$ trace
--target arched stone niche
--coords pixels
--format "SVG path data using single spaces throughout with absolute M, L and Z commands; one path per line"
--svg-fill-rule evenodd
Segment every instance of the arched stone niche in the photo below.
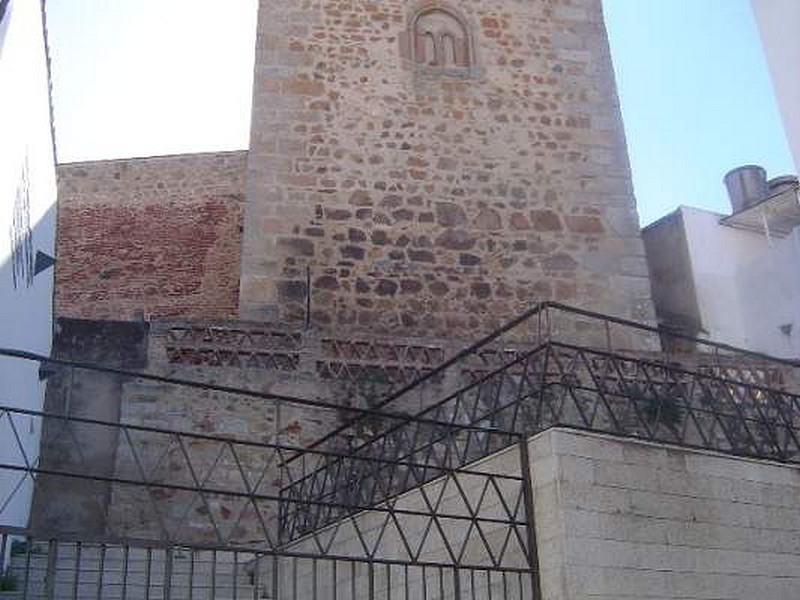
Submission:
M 409 66 L 431 72 L 469 73 L 475 65 L 475 51 L 470 29 L 465 19 L 452 8 L 439 2 L 431 2 L 423 5 L 414 12 L 409 19 L 406 31 L 400 37 L 401 55 Z

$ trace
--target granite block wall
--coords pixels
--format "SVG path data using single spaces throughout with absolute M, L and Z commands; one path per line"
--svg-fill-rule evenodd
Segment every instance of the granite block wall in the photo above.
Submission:
M 794 466 L 588 433 L 555 429 L 536 436 L 530 443 L 543 597 L 549 600 L 648 598 L 663 600 L 683 598 L 741 600 L 758 597 L 769 600 L 795 599 L 800 585 L 800 499 L 800 468 Z

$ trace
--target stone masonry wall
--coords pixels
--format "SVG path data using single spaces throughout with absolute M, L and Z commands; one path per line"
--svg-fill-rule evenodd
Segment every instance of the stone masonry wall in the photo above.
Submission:
M 158 320 L 151 323 L 146 344 L 148 373 L 263 392 L 319 400 L 342 406 L 342 410 L 308 407 L 174 385 L 133 380 L 125 383 L 119 400 L 121 422 L 215 435 L 231 435 L 237 438 L 307 447 L 354 415 L 345 409 L 350 406 L 373 406 L 379 399 L 415 380 L 463 348 L 458 341 L 429 338 L 404 339 L 397 337 L 362 336 L 336 337 L 314 330 L 291 329 L 247 322 Z M 485 374 L 489 365 L 499 366 L 512 358 L 495 358 L 485 350 L 394 400 L 387 410 L 403 414 L 414 414 L 433 403 L 447 398 Z M 788 368 L 782 371 L 755 363 L 728 364 L 720 357 L 697 355 L 669 355 L 671 365 L 778 388 L 793 385 Z M 126 487 L 112 492 L 108 521 L 111 532 L 127 535 L 155 535 L 151 497 Z M 210 539 L 207 507 L 196 505 L 186 514 L 186 496 L 168 490 L 155 499 L 162 513 L 183 519 L 191 531 L 190 539 Z M 242 507 L 237 499 L 219 498 L 219 522 L 234 525 L 240 538 L 259 536 L 259 521 L 249 514 L 237 522 Z M 368 439 L 374 432 L 372 419 L 364 419 L 361 427 L 349 430 L 319 448 L 342 451 L 342 442 Z M 194 468 L 205 474 L 211 468 L 219 448 L 214 444 L 193 444 L 193 451 L 199 454 Z M 163 465 L 165 479 L 187 477 L 179 448 L 175 447 Z M 116 453 L 116 475 L 135 477 L 135 464 L 121 443 Z M 219 487 L 236 490 L 242 484 L 235 465 L 217 469 Z M 290 483 L 289 473 L 273 470 L 263 482 L 262 492 L 275 493 L 280 485 Z M 519 387 L 504 385 L 501 406 L 517 400 Z M 274 527 L 277 504 L 269 503 L 262 509 Z M 169 440 L 161 440 L 162 444 L 150 443 L 148 452 L 158 456 Z M 302 463 L 308 473 L 319 456 L 307 456 Z M 640 357 L 663 361 L 665 356 L 640 352 Z M 503 339 L 496 344 L 507 351 L 511 346 Z M 270 453 L 258 451 L 260 461 Z
M 257 39 L 254 101 L 243 240 L 240 315 L 251 320 L 304 320 L 310 278 L 311 319 L 321 327 L 469 336 L 492 327 L 541 300 L 554 299 L 640 320 L 652 318 L 649 286 L 600 0 L 521 0 L 431 2 L 344 0 L 262 0 Z M 415 62 L 413 16 L 419 11 L 461 24 L 469 39 L 468 63 L 441 67 Z
M 48 379 L 47 412 L 174 430 L 306 448 L 355 414 L 348 407 L 368 407 L 422 376 L 461 350 L 464 343 L 451 339 L 357 336 L 337 337 L 324 332 L 237 321 L 163 319 L 150 322 L 119 322 L 58 319 L 57 357 L 240 389 L 323 401 L 336 407 L 326 408 L 255 398 L 233 393 L 83 370 L 60 370 Z M 160 520 L 153 509 L 174 520 L 172 534 L 177 540 L 206 541 L 215 538 L 207 506 L 184 492 L 160 489 L 150 496 L 142 488 L 125 484 L 76 485 L 39 478 L 32 523 L 49 531 L 103 530 L 112 535 L 158 536 Z M 137 480 L 141 477 L 131 443 L 147 465 L 152 480 L 193 485 L 182 448 L 169 435 L 139 434 L 130 438 L 101 426 L 75 424 L 75 435 L 67 435 L 59 428 L 45 428 L 42 462 L 89 474 Z M 527 346 L 501 339 L 396 398 L 386 409 L 397 414 L 414 414 L 485 377 L 488 371 L 511 361 Z M 644 358 L 736 380 L 789 389 L 797 385 L 789 370 L 754 362 L 732 363 L 719 356 L 638 353 Z M 187 446 L 195 472 L 214 475 L 210 487 L 244 492 L 236 461 L 219 462 L 220 442 L 194 440 Z M 320 455 L 308 455 L 290 472 L 277 469 L 278 460 L 262 473 L 271 451 L 251 448 L 241 456 L 250 475 L 261 482 L 260 492 L 270 494 L 298 480 L 298 474 L 313 472 Z M 252 514 L 242 513 L 242 498 L 216 498 L 214 519 L 232 530 L 238 539 L 256 539 L 262 523 Z M 338 452 L 366 440 L 393 424 L 366 417 L 319 448 Z M 496 387 L 500 406 L 518 401 L 521 387 L 507 384 Z M 492 408 L 494 392 L 474 406 L 468 393 L 455 405 L 470 406 L 475 415 Z M 262 511 L 271 529 L 276 528 L 276 502 L 267 502 Z M 539 395 L 528 396 L 535 406 Z M 575 370 L 566 379 L 574 381 Z M 504 421 L 494 421 L 502 430 Z
M 57 316 L 96 319 L 129 319 L 143 316 L 236 317 L 238 301 L 241 213 L 243 199 L 246 152 L 225 152 L 67 164 L 58 166 L 59 200 L 55 307 Z
M 455 351 L 434 340 L 410 342 L 397 340 L 337 339 L 314 331 L 292 330 L 262 323 L 186 320 L 157 320 L 151 323 L 147 344 L 147 369 L 149 373 L 249 390 L 318 400 L 344 407 L 369 405 L 367 394 L 382 394 L 411 381 Z M 125 383 L 118 401 L 121 422 L 269 443 L 279 443 L 295 447 L 309 446 L 353 414 L 324 408 L 304 406 L 158 382 L 132 380 Z M 108 534 L 131 536 L 158 536 L 160 532 L 154 506 L 170 523 L 172 534 L 181 540 L 216 541 L 212 517 L 233 541 L 263 539 L 262 523 L 241 498 L 217 497 L 207 506 L 198 497 L 175 490 L 158 490 L 154 495 L 131 486 L 115 485 L 111 489 L 108 505 Z M 195 441 L 188 448 L 195 468 L 208 479 L 207 486 L 242 492 L 242 479 L 236 464 L 219 458 L 220 445 Z M 172 440 L 153 436 L 143 438 L 137 451 L 153 465 L 166 452 L 160 467 L 152 471 L 153 480 L 192 485 L 184 457 Z M 237 447 L 243 467 L 252 481 L 260 481 L 259 494 L 276 494 L 290 476 L 298 477 L 297 465 L 290 472 L 277 469 L 280 461 L 267 450 Z M 136 462 L 125 439 L 116 447 L 114 471 L 119 478 L 137 478 Z M 264 502 L 258 507 L 272 537 L 277 535 L 277 502 Z M 386 376 L 384 384 L 364 386 L 377 370 Z M 302 469 L 312 469 L 318 454 L 302 459 Z M 394 409 L 414 413 L 421 408 L 417 402 Z M 433 394 L 430 401 L 440 398 L 441 394 Z

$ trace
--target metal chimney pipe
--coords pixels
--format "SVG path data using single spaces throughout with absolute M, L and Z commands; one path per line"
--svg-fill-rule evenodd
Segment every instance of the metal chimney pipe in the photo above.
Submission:
M 745 165 L 732 170 L 724 176 L 724 183 L 727 189 L 733 213 L 737 213 L 755 204 L 768 197 L 769 190 L 765 168 L 755 165 Z

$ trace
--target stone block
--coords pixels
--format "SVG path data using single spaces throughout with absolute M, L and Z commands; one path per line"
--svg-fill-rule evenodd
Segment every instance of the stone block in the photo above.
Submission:
M 781 600 L 800 583 L 800 546 L 796 534 L 800 504 L 796 495 L 789 494 L 796 467 L 655 444 L 555 429 L 531 441 L 541 460 L 556 465 L 557 483 L 543 486 L 533 497 L 547 524 L 537 524 L 537 533 L 549 547 L 563 553 L 563 564 L 549 557 L 542 563 L 548 593 L 573 598 L 651 597 L 656 598 L 747 598 L 754 593 L 760 597 Z M 580 475 L 576 456 L 592 465 L 592 480 Z

